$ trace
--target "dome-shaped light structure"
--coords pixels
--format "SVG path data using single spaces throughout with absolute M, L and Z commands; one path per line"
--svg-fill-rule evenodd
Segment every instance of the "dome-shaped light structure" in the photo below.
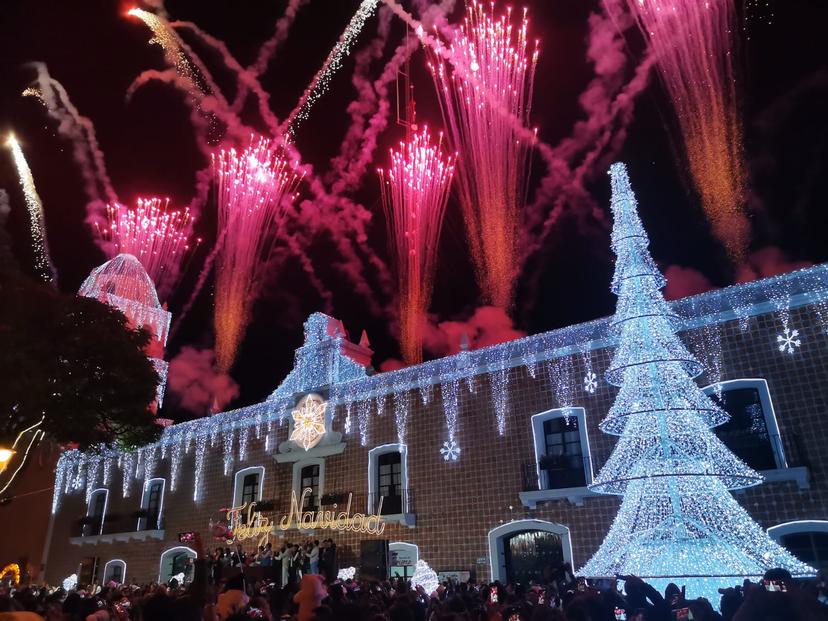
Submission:
M 148 351 L 152 362 L 161 379 L 158 387 L 157 400 L 159 407 L 162 402 L 167 372 L 167 363 L 161 358 L 168 335 L 172 315 L 161 306 L 154 283 L 138 259 L 132 255 L 122 253 L 91 271 L 90 275 L 85 279 L 78 292 L 80 296 L 94 298 L 123 312 L 133 326 L 146 328 L 152 334 L 153 342 Z M 159 357 L 152 357 L 157 352 L 161 352 Z

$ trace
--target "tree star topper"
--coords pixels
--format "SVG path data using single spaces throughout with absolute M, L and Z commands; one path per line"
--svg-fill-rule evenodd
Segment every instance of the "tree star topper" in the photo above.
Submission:
M 325 426 L 325 415 L 327 404 L 318 394 L 308 394 L 299 401 L 296 408 L 292 412 L 294 427 L 289 439 L 301 446 L 307 451 L 317 445 L 326 431 Z

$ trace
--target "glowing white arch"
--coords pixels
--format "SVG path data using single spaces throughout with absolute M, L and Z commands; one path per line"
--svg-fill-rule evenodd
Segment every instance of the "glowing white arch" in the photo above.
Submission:
M 163 570 L 164 563 L 168 557 L 177 552 L 185 551 L 189 553 L 193 559 L 197 559 L 198 555 L 196 551 L 186 546 L 175 546 L 164 551 L 161 555 L 159 563 L 158 583 L 162 582 L 161 577 Z
M 110 565 L 116 564 L 120 564 L 122 568 L 121 584 L 124 584 L 126 581 L 126 562 L 122 559 L 112 559 L 104 565 L 103 575 L 104 583 L 107 581 L 107 575 Z
M 378 461 L 379 456 L 384 454 L 398 452 L 401 457 L 401 488 L 403 495 L 403 502 L 402 513 L 408 513 L 407 500 L 408 480 L 407 457 L 407 445 L 400 443 L 390 443 L 378 446 L 369 450 L 368 455 L 368 500 L 367 513 L 372 514 L 375 508 L 371 504 L 376 504 Z
M 563 555 L 564 561 L 574 565 L 573 561 L 570 531 L 568 527 L 560 524 L 537 519 L 523 519 L 509 522 L 490 530 L 488 534 L 489 557 L 491 576 L 492 581 L 499 580 L 504 583 L 506 579 L 504 539 L 509 535 L 519 532 L 536 530 L 556 534 L 561 537 Z
M 814 532 L 828 532 L 828 520 L 797 520 L 776 525 L 767 529 L 768 534 L 772 539 L 778 543 L 783 536 L 791 534 Z

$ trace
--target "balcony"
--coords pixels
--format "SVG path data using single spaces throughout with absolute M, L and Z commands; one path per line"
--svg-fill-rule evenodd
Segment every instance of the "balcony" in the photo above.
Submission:
M 400 490 L 400 494 L 382 496 L 378 493 L 368 495 L 368 501 L 367 505 L 369 513 L 375 513 L 379 508 L 379 503 L 381 497 L 382 499 L 382 506 L 379 513 L 384 521 L 393 522 L 398 522 L 403 525 L 413 528 L 416 524 L 416 515 L 414 505 L 414 490 L 410 488 Z
M 74 545 L 95 545 L 101 543 L 144 541 L 153 539 L 162 540 L 165 534 L 163 517 L 159 519 L 153 520 L 148 516 L 139 518 L 140 512 L 126 515 L 106 515 L 101 529 L 101 523 L 90 516 L 78 519 L 75 523 L 70 538 L 70 543 Z
M 535 509 L 540 502 L 564 500 L 578 506 L 582 506 L 585 498 L 595 496 L 586 485 L 591 482 L 586 479 L 591 471 L 591 456 L 586 456 L 571 458 L 544 458 L 538 463 L 534 461 L 522 463 L 521 474 L 521 490 L 519 494 L 522 504 L 528 508 Z

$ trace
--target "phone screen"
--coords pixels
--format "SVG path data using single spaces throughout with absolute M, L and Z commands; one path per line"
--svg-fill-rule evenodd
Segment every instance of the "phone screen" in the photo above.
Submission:
M 786 586 L 784 582 L 773 580 L 763 580 L 763 584 L 766 590 L 772 592 L 786 592 Z
M 693 615 L 689 608 L 684 607 L 679 609 L 673 610 L 673 616 L 676 621 L 689 621 L 693 620 Z
M 178 533 L 178 539 L 180 543 L 191 543 L 194 541 L 195 533 L 193 532 Z
M 627 618 L 625 609 L 617 607 L 616 606 L 614 610 L 615 620 L 618 621 L 626 621 Z
M 492 587 L 490 591 L 490 597 L 489 595 L 490 602 L 494 604 L 499 602 L 498 601 L 497 587 Z

